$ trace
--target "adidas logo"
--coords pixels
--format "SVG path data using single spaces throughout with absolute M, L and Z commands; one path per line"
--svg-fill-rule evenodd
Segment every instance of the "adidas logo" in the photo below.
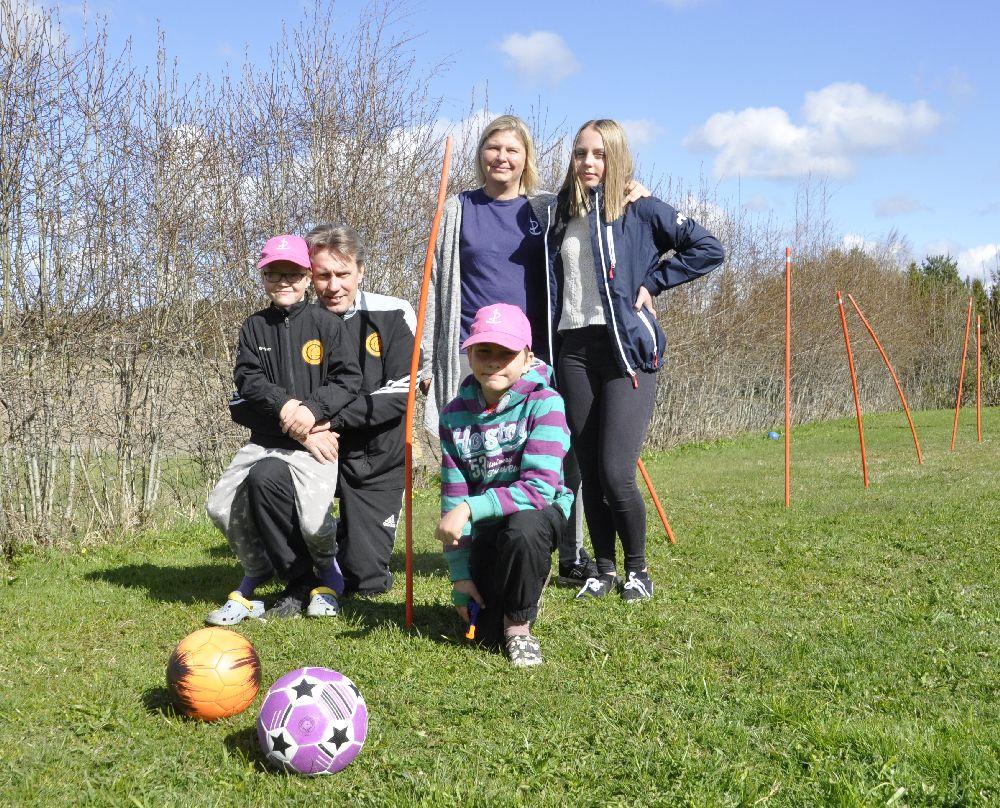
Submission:
M 394 530 L 397 528 L 397 518 L 395 514 L 390 514 L 384 521 L 382 524 L 383 527 Z

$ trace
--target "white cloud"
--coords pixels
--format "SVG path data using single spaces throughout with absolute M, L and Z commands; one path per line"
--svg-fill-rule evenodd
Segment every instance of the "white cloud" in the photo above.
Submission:
M 752 197 L 742 204 L 743 208 L 749 211 L 756 212 L 761 212 L 766 210 L 770 207 L 770 203 L 768 199 L 762 195 L 757 194 Z
M 679 200 L 676 205 L 678 212 L 685 216 L 693 219 L 712 233 L 716 235 L 727 231 L 730 219 L 729 215 L 722 207 L 689 192 L 686 196 Z
M 933 132 L 940 123 L 940 116 L 923 100 L 910 103 L 899 102 L 857 83 L 836 83 L 806 94 L 802 108 L 802 123 L 794 123 L 784 109 L 777 107 L 752 108 L 716 113 L 685 139 L 684 145 L 690 149 L 717 151 L 713 169 L 717 177 L 740 175 L 773 179 L 797 177 L 812 173 L 840 177 L 850 175 L 855 169 L 854 158 L 867 154 L 899 152 L 911 147 L 921 137 Z
M 659 136 L 663 130 L 657 123 L 648 119 L 623 119 L 618 122 L 625 131 L 630 146 L 634 148 L 649 144 Z
M 547 31 L 536 31 L 526 35 L 514 33 L 508 36 L 499 44 L 498 48 L 508 56 L 513 67 L 522 78 L 535 82 L 543 82 L 553 86 L 580 69 L 580 65 L 560 35 Z
M 857 249 L 874 256 L 879 252 L 880 246 L 878 242 L 855 233 L 848 233 L 843 236 L 841 242 L 842 249 L 846 251 Z
M 882 218 L 886 218 L 909 213 L 929 210 L 926 205 L 915 198 L 904 194 L 899 194 L 878 200 L 874 203 L 875 215 Z
M 1000 244 L 986 244 L 960 251 L 956 257 L 958 264 L 960 276 L 966 279 L 978 278 L 989 286 L 991 274 L 994 270 L 1000 270 Z

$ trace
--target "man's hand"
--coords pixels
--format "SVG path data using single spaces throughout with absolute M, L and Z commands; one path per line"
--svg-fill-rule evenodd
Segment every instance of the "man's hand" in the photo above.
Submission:
M 301 441 L 309 434 L 316 422 L 315 416 L 309 408 L 301 404 L 292 414 L 288 420 L 287 426 L 286 430 L 289 436 L 296 440 Z
M 339 454 L 339 434 L 326 429 L 326 431 L 309 433 L 301 442 L 306 450 L 321 464 L 336 462 Z
M 442 517 L 436 530 L 436 538 L 445 545 L 454 545 L 458 544 L 465 526 L 471 518 L 471 510 L 468 503 L 464 501 L 448 512 Z
M 480 606 L 480 608 L 485 608 L 485 603 L 474 583 L 471 579 L 464 579 L 453 582 L 453 589 L 468 596 Z M 469 610 L 467 606 L 456 606 L 456 610 L 461 619 L 466 623 L 470 622 Z

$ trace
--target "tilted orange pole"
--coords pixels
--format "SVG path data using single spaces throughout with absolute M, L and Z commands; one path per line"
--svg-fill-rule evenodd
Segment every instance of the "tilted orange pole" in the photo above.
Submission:
M 919 464 L 923 462 L 921 450 L 915 428 L 904 393 L 895 371 L 887 355 L 869 322 L 851 294 L 848 294 L 848 298 L 865 327 L 874 341 L 895 384 L 910 428 Z
M 836 291 L 838 309 L 843 329 L 851 379 L 859 435 L 864 487 L 869 488 L 869 480 L 863 429 L 863 423 L 853 358 L 844 308 L 840 291 Z
M 790 468 L 791 450 L 791 407 L 790 403 L 791 331 L 791 271 L 790 248 L 786 246 L 785 255 L 785 407 L 784 451 L 785 473 L 785 507 L 790 507 L 791 472 Z
M 650 494 L 652 500 L 667 534 L 668 539 L 671 544 L 676 544 L 676 540 L 673 533 L 664 510 L 655 491 L 650 477 L 640 457 L 637 462 L 637 466 L 644 480 Z
M 405 622 L 407 629 L 413 625 L 413 563 L 412 540 L 412 476 L 413 428 L 415 405 L 415 393 L 420 361 L 420 350 L 429 286 L 438 231 L 445 201 L 453 141 L 449 135 L 446 141 L 436 206 L 425 255 L 424 270 L 417 313 L 413 353 L 411 357 L 409 384 L 405 417 L 405 446 L 404 450 L 405 476 Z
M 956 438 L 959 415 L 961 405 L 965 366 L 966 361 L 971 320 L 971 315 L 973 299 L 970 295 L 968 303 L 966 324 L 963 344 L 962 361 L 957 389 L 956 404 L 950 449 L 954 451 Z
M 977 374 L 976 378 L 977 400 L 977 442 L 982 442 L 981 405 L 981 317 L 977 313 L 976 322 L 977 360 Z

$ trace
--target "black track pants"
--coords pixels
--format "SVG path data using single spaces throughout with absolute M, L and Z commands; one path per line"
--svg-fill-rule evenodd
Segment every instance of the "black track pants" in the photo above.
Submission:
M 656 392 L 656 374 L 637 372 L 635 388 L 631 376 L 623 376 L 614 358 L 616 348 L 613 344 L 604 325 L 564 331 L 558 364 L 559 390 L 564 397 L 567 417 L 583 482 L 583 505 L 598 568 L 602 573 L 616 570 L 615 534 L 622 540 L 625 571 L 637 571 L 645 568 L 646 508 L 636 477 L 636 465 L 652 414 Z
M 502 639 L 504 614 L 514 623 L 529 622 L 537 616 L 537 605 L 551 566 L 551 554 L 567 521 L 558 507 L 550 506 L 542 510 L 518 511 L 497 523 L 475 528 L 470 555 L 470 569 L 473 581 L 486 603 L 486 608 L 481 612 L 477 627 L 481 643 L 498 644 Z
M 399 519 L 403 493 L 403 489 L 372 490 L 349 480 L 342 474 L 338 485 L 339 515 L 337 534 L 337 557 L 345 582 L 345 592 L 365 595 L 384 593 L 392 587 L 393 578 L 389 566 Z
M 293 481 L 287 464 L 278 458 L 264 458 L 253 465 L 246 479 L 249 510 L 255 523 L 266 553 L 279 577 L 287 582 L 312 574 L 313 562 L 301 533 L 294 495 Z

